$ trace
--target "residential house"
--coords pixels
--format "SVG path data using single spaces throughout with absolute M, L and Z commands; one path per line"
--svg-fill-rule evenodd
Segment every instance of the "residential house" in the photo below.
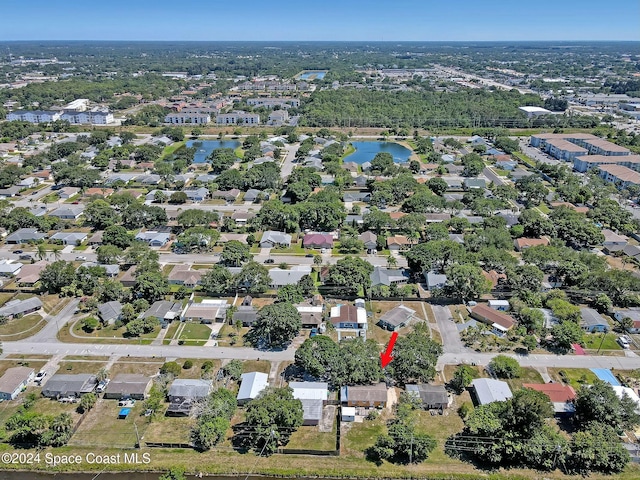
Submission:
M 32 286 L 36 284 L 40 279 L 40 274 L 49 263 L 45 260 L 41 260 L 35 263 L 24 265 L 15 276 L 17 284 L 21 286 Z
M 623 250 L 628 243 L 628 237 L 623 235 L 619 235 L 608 229 L 603 229 L 602 234 L 604 235 L 603 248 L 609 252 L 614 252 Z
M 506 281 L 506 274 L 502 273 L 498 273 L 497 271 L 493 270 L 487 271 L 489 272 L 483 270 L 482 273 L 485 278 L 491 283 L 491 289 L 494 290 L 499 287 L 501 283 Z
M 61 243 L 64 245 L 69 245 L 78 246 L 82 244 L 88 237 L 87 233 L 81 232 L 58 232 L 51 236 L 50 239 Z
M 317 328 L 322 324 L 323 320 L 324 305 L 320 304 L 316 304 L 312 301 L 311 303 L 307 303 L 307 302 L 296 305 L 296 308 L 301 315 L 302 323 L 302 328 Z
M 576 398 L 576 391 L 569 385 L 558 383 L 534 384 L 526 383 L 522 387 L 538 391 L 545 394 L 549 399 L 553 405 L 555 415 L 569 415 L 575 413 L 575 407 L 574 402 Z
M 241 375 L 241 384 L 237 396 L 238 405 L 243 405 L 254 399 L 264 390 L 268 387 L 268 376 L 266 373 L 258 372 L 251 372 L 249 373 L 245 373 Z
M 169 284 L 182 285 L 192 288 L 200 284 L 204 271 L 202 270 L 192 270 L 190 265 L 175 265 L 168 276 L 168 280 Z
M 79 194 L 80 193 L 80 189 L 76 187 L 64 187 L 59 190 L 58 191 L 58 197 L 61 199 L 69 199 Z
M 510 171 L 514 170 L 517 166 L 519 164 L 515 161 L 511 160 L 497 160 L 495 166 L 503 170 Z
M 0 309 L 0 317 L 11 319 L 29 314 L 37 311 L 41 309 L 43 305 L 39 297 L 31 297 L 23 300 L 15 299 L 4 304 Z
M 407 384 L 405 387 L 407 392 L 420 399 L 423 408 L 428 410 L 433 409 L 437 409 L 442 411 L 450 406 L 452 402 L 452 400 L 444 386 L 440 385 L 416 384 Z
M 96 376 L 91 374 L 56 374 L 51 377 L 42 390 L 42 395 L 48 398 L 75 397 L 80 397 L 85 394 L 93 392 L 98 382 Z
M 324 248 L 329 249 L 333 247 L 333 237 L 331 234 L 321 233 L 309 233 L 304 236 L 303 240 L 303 244 L 304 248 L 313 248 L 317 249 Z
M 16 186 L 10 186 L 10 187 L 2 189 L 0 189 L 0 198 L 10 198 L 16 196 L 20 192 L 21 188 L 22 187 Z
M 426 223 L 440 223 L 449 221 L 451 219 L 451 215 L 447 213 L 428 213 L 426 214 L 425 215 L 425 219 Z
M 138 266 L 134 265 L 124 272 L 124 273 L 119 279 L 123 286 L 126 287 L 133 287 L 136 283 L 135 272 L 137 267 Z
M 230 189 L 232 190 L 224 191 L 218 190 L 211 193 L 211 198 L 216 199 L 223 199 L 229 203 L 234 202 L 237 200 L 241 193 L 240 189 Z
M 371 200 L 371 193 L 367 192 L 345 192 L 343 196 L 343 202 L 348 203 L 358 202 L 369 203 Z
M 367 316 L 366 309 L 362 306 L 357 307 L 353 305 L 342 304 L 342 305 L 332 307 L 330 313 L 330 321 L 336 328 L 343 329 L 363 330 L 367 328 Z
M 10 277 L 18 275 L 23 267 L 23 264 L 19 262 L 16 262 L 10 259 L 0 259 L 0 276 Z
M 387 238 L 387 246 L 390 251 L 400 251 L 405 250 L 409 248 L 413 245 L 417 243 L 417 240 L 409 238 L 403 235 L 394 235 L 396 236 L 391 236 Z
M 233 324 L 239 321 L 241 322 L 243 327 L 251 327 L 257 320 L 257 309 L 249 303 L 250 304 L 246 305 L 243 300 L 243 304 L 237 307 L 236 311 L 233 313 L 232 320 Z
M 24 366 L 16 366 L 7 369 L 0 379 L 0 400 L 15 400 L 22 391 L 25 390 L 29 382 L 33 380 L 34 376 L 34 369 Z
M 116 375 L 108 384 L 104 392 L 104 399 L 116 399 L 129 398 L 137 400 L 144 400 L 147 396 L 152 386 L 152 379 L 142 374 L 127 374 L 121 373 Z
M 290 382 L 289 386 L 293 391 L 293 397 L 301 401 L 303 409 L 303 425 L 318 425 L 322 419 L 323 411 L 323 407 L 326 403 L 328 399 L 328 384 L 323 382 Z
M 98 315 L 101 320 L 105 324 L 113 324 L 121 318 L 122 310 L 122 304 L 118 301 L 111 301 L 98 305 Z
M 368 253 L 372 253 L 373 251 L 377 249 L 377 235 L 370 231 L 366 231 L 359 235 L 358 239 L 364 243 L 364 246 Z
M 90 188 L 85 191 L 84 194 L 85 197 L 99 196 L 107 198 L 107 197 L 111 196 L 114 192 L 114 190 L 109 188 L 100 188 L 94 187 L 96 188 Z
M 388 402 L 388 392 L 386 384 L 382 382 L 374 385 L 344 386 L 340 389 L 340 401 L 343 406 L 352 407 L 365 407 L 369 408 L 378 407 L 386 407 Z
M 464 184 L 464 188 L 468 190 L 475 189 L 485 189 L 486 187 L 486 182 L 484 179 L 476 178 L 466 178 L 463 183 Z
M 370 274 L 371 284 L 372 287 L 383 285 L 385 286 L 400 285 L 407 283 L 409 276 L 407 272 L 403 269 L 390 269 L 383 267 L 374 267 L 374 271 Z
M 479 304 L 471 309 L 470 313 L 471 317 L 489 325 L 492 327 L 492 332 L 499 336 L 503 336 L 504 335 L 515 326 L 515 321 L 511 315 L 495 310 L 484 304 Z
M 436 289 L 441 289 L 445 287 L 448 280 L 446 274 L 439 274 L 432 271 L 424 273 L 427 289 L 428 291 L 432 291 Z
M 230 241 L 235 240 L 245 244 L 247 243 L 248 234 L 225 233 L 222 233 L 218 241 L 218 244 L 224 244 Z
M 627 333 L 634 333 L 632 334 L 640 333 L 640 309 L 636 308 L 630 308 L 626 309 L 616 309 L 613 314 L 614 319 L 619 322 L 625 318 L 629 318 L 633 321 L 632 327 L 627 329 Z
M 283 232 L 273 231 L 265 231 L 261 239 L 259 244 L 261 248 L 266 248 L 283 247 L 288 248 L 291 244 L 291 235 L 287 234 Z
M 166 414 L 173 416 L 186 416 L 190 414 L 196 403 L 205 400 L 209 395 L 213 387 L 212 380 L 196 379 L 175 379 L 170 387 L 168 395 L 170 403 Z
M 135 237 L 136 240 L 146 242 L 149 246 L 154 247 L 162 247 L 166 245 L 169 241 L 171 237 L 169 233 L 160 232 L 156 231 L 148 231 L 144 232 L 140 231 Z
M 101 230 L 93 234 L 88 240 L 87 244 L 90 246 L 98 246 L 102 245 L 103 241 L 103 237 L 104 231 Z
M 266 199 L 270 198 L 268 194 L 256 189 L 249 189 L 244 195 L 243 200 L 253 202 L 257 201 L 261 196 Z
M 216 322 L 224 322 L 226 318 L 226 313 L 229 306 L 227 300 L 221 299 L 205 299 L 200 303 L 190 303 L 182 315 L 182 321 L 194 321 L 208 324 Z
M 610 328 L 609 323 L 595 310 L 591 308 L 580 308 L 581 316 L 581 326 L 585 331 L 590 332 L 608 332 Z
M 516 251 L 521 252 L 527 248 L 534 246 L 545 245 L 545 246 L 550 245 L 550 241 L 548 237 L 534 238 L 527 238 L 521 237 L 523 238 L 517 238 L 514 242 L 515 247 Z
M 47 238 L 47 234 L 38 232 L 36 228 L 22 228 L 17 230 L 8 236 L 5 240 L 7 244 L 21 244 L 25 243 L 34 242 Z
M 507 383 L 499 380 L 488 378 L 478 378 L 470 382 L 478 404 L 483 405 L 498 401 L 504 401 L 513 397 L 513 395 Z
M 82 205 L 72 205 L 70 206 L 63 206 L 56 209 L 49 213 L 49 215 L 57 217 L 61 219 L 70 220 L 77 220 L 81 216 L 83 212 L 85 207 Z
M 189 200 L 193 202 L 201 202 L 205 200 L 209 197 L 209 191 L 206 187 L 202 187 L 195 189 L 191 189 L 183 190 Z
M 286 285 L 297 284 L 306 275 L 310 275 L 312 270 L 310 266 L 302 265 L 297 265 L 287 269 L 282 269 L 278 267 L 269 270 L 269 275 L 271 279 L 270 286 L 272 288 L 278 288 Z
M 146 318 L 153 317 L 157 318 L 161 321 L 167 321 L 169 322 L 179 317 L 182 310 L 182 303 L 160 300 L 153 303 L 150 308 L 140 315 L 141 318 Z
M 416 311 L 403 305 L 398 305 L 381 316 L 377 324 L 390 331 L 395 331 L 407 325 L 411 320 L 415 319 Z
M 235 221 L 236 225 L 241 226 L 247 225 L 248 222 L 255 217 L 255 214 L 250 212 L 241 212 L 237 211 L 239 212 L 233 212 L 231 216 L 231 219 Z

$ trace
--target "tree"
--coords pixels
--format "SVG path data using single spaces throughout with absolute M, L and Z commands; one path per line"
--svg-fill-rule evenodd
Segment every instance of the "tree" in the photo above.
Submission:
M 586 475 L 593 471 L 609 474 L 622 472 L 630 460 L 630 455 L 619 440 L 617 433 L 613 427 L 602 422 L 596 422 L 589 425 L 588 429 L 575 433 L 572 439 L 570 462 L 571 470 L 579 474 Z
M 565 321 L 552 327 L 551 332 L 554 342 L 558 348 L 565 350 L 569 350 L 573 344 L 581 341 L 583 332 L 579 325 L 577 323 L 570 321 Z
M 445 193 L 448 188 L 448 185 L 446 181 L 440 177 L 434 177 L 429 179 L 427 183 L 428 188 L 434 193 L 439 196 L 441 196 Z
M 159 203 L 161 204 L 166 202 L 168 198 L 166 194 L 161 190 L 156 190 L 154 194 L 154 203 Z
M 538 292 L 540 291 L 544 274 L 539 268 L 534 265 L 529 265 L 525 264 L 513 266 L 507 269 L 507 285 L 513 290 L 520 293 L 525 291 L 534 292 Z
M 239 266 L 248 261 L 251 257 L 250 250 L 248 246 L 236 240 L 231 240 L 224 245 L 223 250 L 220 256 L 221 262 L 229 266 Z
M 299 280 L 298 287 L 302 295 L 304 296 L 308 295 L 315 290 L 316 286 L 314 281 L 310 275 L 305 275 Z
M 239 360 L 231 360 L 222 369 L 224 376 L 230 378 L 235 381 L 239 381 L 243 371 L 243 363 Z
M 463 303 L 469 300 L 476 300 L 482 295 L 490 291 L 491 282 L 483 276 L 482 269 L 476 266 L 468 264 L 454 264 L 447 268 L 447 285 L 445 290 Z
M 214 264 L 210 270 L 209 270 L 202 276 L 201 283 L 202 290 L 208 294 L 212 294 L 214 295 L 228 292 L 232 289 L 233 283 L 233 277 L 231 273 L 227 268 L 220 265 Z
M 148 271 L 137 275 L 134 290 L 136 298 L 144 298 L 150 303 L 152 303 L 163 298 L 168 290 L 168 284 L 167 280 L 160 272 L 152 271 Z
M 379 348 L 377 342 L 371 339 L 364 341 L 358 337 L 353 339 L 343 340 L 339 344 L 340 354 L 340 361 L 331 367 L 331 382 L 335 385 L 371 384 L 379 381 L 384 377 L 380 363 Z
M 611 300 L 608 295 L 604 294 L 599 294 L 595 299 L 592 305 L 599 313 L 607 314 L 613 308 L 613 304 Z
M 181 372 L 181 368 L 178 363 L 174 361 L 165 362 L 160 369 L 160 374 L 165 375 L 171 375 L 174 377 L 178 377 Z
M 476 376 L 475 370 L 471 367 L 467 365 L 459 365 L 454 372 L 453 376 L 449 384 L 452 389 L 458 394 L 461 394 L 471 383 Z
M 262 265 L 254 261 L 250 261 L 243 266 L 241 270 L 233 279 L 236 288 L 239 289 L 245 290 L 250 293 L 264 293 L 267 289 L 271 282 L 271 278 L 269 275 L 268 269 Z
M 288 444 L 290 436 L 303 424 L 303 411 L 301 401 L 293 398 L 292 389 L 287 388 L 269 388 L 265 390 L 255 399 L 248 404 L 245 417 L 246 424 L 252 427 L 245 432 L 249 438 L 249 443 L 256 452 L 268 455 L 274 454 L 278 447 Z
M 616 430 L 620 430 L 624 428 L 633 428 L 640 423 L 640 417 L 636 411 L 636 407 L 625 393 L 622 400 L 617 395 L 613 388 L 607 383 L 600 380 L 595 380 L 591 386 L 583 385 L 578 392 L 575 403 L 575 419 L 580 428 L 584 429 L 589 427 L 592 423 L 597 422 L 610 426 Z M 628 400 L 623 400 L 625 396 Z
M 117 223 L 119 220 L 119 215 L 108 202 L 102 199 L 98 199 L 90 202 L 85 209 L 83 213 L 86 224 L 97 230 L 102 230 Z
M 277 303 L 281 302 L 285 302 L 293 304 L 299 303 L 303 301 L 303 297 L 300 289 L 298 285 L 293 284 L 289 284 L 279 288 L 277 292 L 277 296 L 276 301 Z
M 96 251 L 97 255 L 97 259 L 98 263 L 106 265 L 111 265 L 118 264 L 123 252 L 121 248 L 115 245 L 109 244 L 98 246 Z
M 330 267 L 326 284 L 331 286 L 333 292 L 348 295 L 358 295 L 361 287 L 365 296 L 371 284 L 370 274 L 374 271 L 373 266 L 368 262 L 358 257 L 347 256 L 345 258 L 338 260 L 336 264 Z
M 488 366 L 493 373 L 500 378 L 520 378 L 521 370 L 519 363 L 513 358 L 503 355 L 498 355 L 492 359 Z
M 417 327 L 415 331 L 399 338 L 392 352 L 393 360 L 387 369 L 391 377 L 401 384 L 412 383 L 425 383 L 433 380 L 436 373 L 435 367 L 438 358 L 442 353 L 442 346 L 429 338 L 428 329 L 420 327 Z
M 483 161 L 481 157 L 476 153 L 470 153 L 463 156 L 461 160 L 464 167 L 462 175 L 468 177 L 476 177 L 481 173 L 485 166 Z
M 199 421 L 194 427 L 192 431 L 192 438 L 200 451 L 208 450 L 219 443 L 223 440 L 230 425 L 229 419 L 224 418 L 207 416 L 205 421 Z
M 412 247 L 406 255 L 409 267 L 417 274 L 421 275 L 424 272 L 433 270 L 441 272 L 449 265 L 457 262 L 462 264 L 466 253 L 464 247 L 453 241 L 447 240 L 432 241 L 425 243 L 421 243 Z
M 187 480 L 187 475 L 186 477 L 184 468 L 180 467 L 172 467 L 170 470 L 161 476 L 160 476 L 158 480 Z
M 300 314 L 292 304 L 287 302 L 283 302 L 265 306 L 258 311 L 257 320 L 250 333 L 253 341 L 256 345 L 262 344 L 268 347 L 283 346 L 291 342 L 298 334 L 302 326 L 301 318 Z
M 82 320 L 83 329 L 90 333 L 94 331 L 98 327 L 100 323 L 98 319 L 94 317 L 90 316 L 91 317 L 87 317 Z
M 106 228 L 103 234 L 103 245 L 114 245 L 122 249 L 125 249 L 132 245 L 134 239 L 133 235 L 129 234 L 125 228 L 118 225 L 114 225 Z
M 303 369 L 310 375 L 316 378 L 326 380 L 330 379 L 334 366 L 340 359 L 339 346 L 330 337 L 323 335 L 318 336 L 306 339 L 299 348 L 295 351 L 295 364 Z
M 215 212 L 192 209 L 188 209 L 183 211 L 177 216 L 176 220 L 179 225 L 186 229 L 197 226 L 206 226 L 211 223 L 219 220 L 219 215 Z
M 75 281 L 75 268 L 72 263 L 60 260 L 47 265 L 42 271 L 40 275 L 40 280 L 42 287 L 42 289 L 51 293 L 60 293 L 63 287 L 70 285 Z
M 93 408 L 97 400 L 95 393 L 88 393 L 81 396 L 80 403 L 78 409 L 81 413 L 85 413 Z

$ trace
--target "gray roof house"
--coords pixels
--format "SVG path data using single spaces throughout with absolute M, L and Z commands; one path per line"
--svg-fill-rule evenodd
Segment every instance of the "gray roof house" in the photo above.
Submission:
M 438 274 L 432 271 L 428 272 L 425 272 L 424 275 L 427 287 L 427 290 L 431 291 L 435 289 L 443 288 L 447 282 L 447 276 L 444 274 Z
M 47 238 L 47 235 L 44 233 L 38 232 L 36 228 L 22 228 L 17 230 L 11 234 L 6 238 L 6 243 L 11 244 L 17 244 L 26 243 L 43 239 Z
M 79 218 L 82 214 L 85 207 L 81 205 L 73 205 L 69 206 L 64 206 L 56 209 L 49 213 L 50 216 L 54 216 L 62 219 L 75 220 Z
M 23 366 L 18 366 L 16 367 L 8 368 L 0 379 L 0 400 L 13 400 L 25 389 L 27 385 L 34 377 L 34 370 L 35 369 Z
M 378 323 L 381 327 L 390 331 L 394 331 L 408 324 L 414 317 L 416 313 L 414 310 L 402 305 L 400 305 L 390 310 L 380 317 Z
M 390 269 L 378 266 L 374 268 L 374 271 L 370 274 L 371 286 L 375 286 L 382 285 L 389 286 L 393 284 L 398 285 L 408 282 L 409 276 L 404 269 Z
M 246 201 L 251 201 L 253 202 L 257 200 L 259 195 L 269 195 L 263 193 L 262 191 L 255 189 L 249 189 L 244 195 L 243 200 Z
M 285 285 L 296 284 L 306 275 L 310 275 L 312 270 L 310 266 L 297 265 L 285 270 L 278 267 L 269 270 L 269 275 L 271 279 L 270 287 L 274 288 L 281 287 Z
M 187 195 L 188 199 L 194 202 L 199 202 L 203 201 L 209 197 L 209 190 L 204 187 L 199 187 L 201 188 L 184 190 L 184 193 Z
M 508 384 L 506 382 L 489 378 L 479 378 L 472 381 L 471 385 L 474 390 L 476 398 L 479 404 L 483 405 L 497 401 L 505 401 L 513 396 Z
M 482 189 L 486 188 L 486 182 L 484 179 L 476 178 L 466 178 L 464 181 L 464 185 L 465 189 Z
M 172 382 L 168 395 L 170 402 L 174 402 L 178 400 L 183 400 L 188 399 L 192 401 L 197 401 L 206 399 L 212 389 L 212 380 L 194 379 L 177 379 Z
M 242 374 L 241 379 L 241 385 L 237 395 L 237 400 L 239 405 L 245 404 L 254 399 L 265 389 L 268 387 L 268 375 L 260 372 L 251 372 Z
M 104 394 L 104 398 L 109 399 L 113 399 L 130 398 L 138 400 L 143 400 L 147 395 L 152 385 L 152 380 L 151 378 L 141 374 L 121 374 L 116 375 L 109 383 L 106 388 Z
M 55 374 L 48 381 L 42 391 L 43 396 L 50 398 L 56 398 L 70 396 L 79 397 L 87 393 L 93 392 L 98 382 L 96 376 L 91 374 Z
M 451 405 L 451 400 L 444 386 L 440 385 L 416 384 L 406 384 L 406 391 L 420 398 L 423 408 L 428 409 L 438 409 L 443 410 Z
M 79 245 L 88 238 L 87 233 L 81 232 L 57 232 L 49 238 L 52 240 L 56 240 L 61 242 L 65 245 Z
M 293 397 L 301 401 L 303 408 L 303 425 L 318 425 L 322 418 L 323 411 L 323 407 L 328 398 L 328 384 L 323 382 L 290 382 L 289 386 L 293 391 Z
M 595 310 L 591 308 L 580 308 L 581 316 L 581 326 L 585 331 L 592 332 L 609 332 L 610 327 L 607 321 Z
M 6 276 L 10 277 L 11 276 L 18 275 L 22 268 L 23 268 L 23 264 L 19 262 L 16 262 L 10 259 L 0 259 L 0 276 Z
M 384 407 L 387 405 L 388 397 L 388 390 L 386 384 L 382 382 L 374 385 L 343 386 L 340 390 L 340 400 L 343 405 L 351 407 Z
M 147 231 L 145 232 L 139 232 L 135 237 L 136 240 L 143 241 L 149 244 L 149 246 L 156 247 L 161 247 L 165 245 L 169 242 L 170 238 L 170 234 L 169 233 L 153 231 Z
M 141 318 L 155 317 L 161 320 L 166 320 L 170 321 L 179 317 L 182 310 L 182 306 L 181 303 L 161 300 L 153 303 L 148 310 L 141 314 Z
M 118 301 L 111 301 L 98 305 L 98 315 L 102 322 L 106 324 L 112 324 L 116 322 L 120 317 L 122 313 L 122 304 Z
M 265 231 L 260 241 L 260 248 L 272 248 L 277 246 L 281 246 L 288 247 L 291 245 L 291 235 L 287 234 L 283 232 L 271 231 Z
M 24 315 L 40 310 L 42 307 L 42 301 L 37 297 L 32 297 L 22 300 L 12 300 L 4 304 L 0 309 L 0 316 L 6 317 L 11 319 L 17 316 Z
M 240 321 L 244 327 L 249 327 L 253 325 L 257 320 L 257 309 L 250 305 L 244 305 L 237 307 L 237 310 L 233 314 L 232 320 L 234 324 L 238 321 Z
M 377 247 L 377 235 L 370 231 L 366 231 L 359 235 L 358 239 L 364 243 L 364 247 L 368 250 L 375 250 Z

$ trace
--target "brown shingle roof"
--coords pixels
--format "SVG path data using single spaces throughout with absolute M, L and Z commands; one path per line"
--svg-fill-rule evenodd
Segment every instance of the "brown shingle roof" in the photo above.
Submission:
M 499 325 L 506 329 L 511 329 L 515 324 L 515 320 L 509 315 L 491 308 L 487 305 L 483 304 L 479 304 L 471 310 L 472 316 L 486 323 L 495 324 Z

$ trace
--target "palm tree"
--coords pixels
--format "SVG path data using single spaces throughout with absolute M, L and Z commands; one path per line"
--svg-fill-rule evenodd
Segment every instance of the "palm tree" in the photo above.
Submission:
M 62 256 L 61 249 L 57 248 L 55 248 L 52 250 L 52 254 L 54 258 L 56 261 L 61 259 L 61 254 Z
M 38 244 L 37 247 L 36 257 L 40 260 L 44 260 L 48 257 L 48 253 L 44 244 Z
M 396 267 L 397 265 L 397 260 L 393 255 L 389 255 L 387 258 L 387 267 L 389 268 Z

